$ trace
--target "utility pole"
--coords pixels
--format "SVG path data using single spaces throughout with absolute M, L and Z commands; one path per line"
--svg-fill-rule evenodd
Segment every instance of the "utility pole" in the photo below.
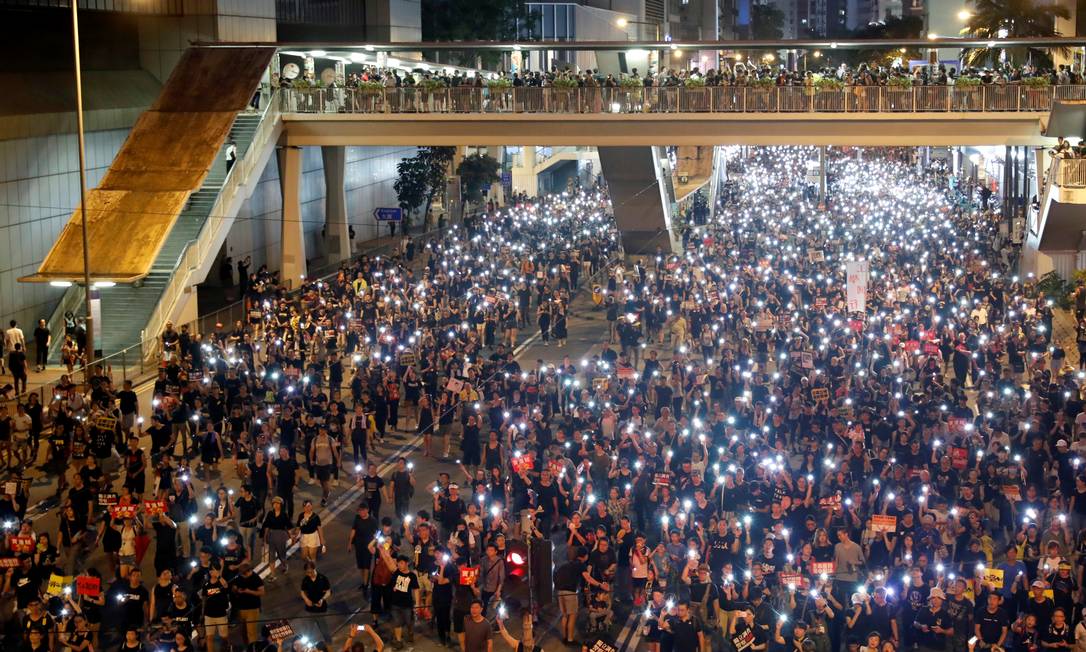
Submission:
M 86 356 L 84 368 L 85 383 L 89 386 L 95 349 L 92 307 L 92 288 L 90 278 L 88 232 L 88 211 L 86 189 L 86 173 L 84 123 L 78 17 L 78 0 L 71 0 L 75 73 L 78 146 L 79 178 L 81 203 L 81 224 L 83 267 L 83 277 L 85 297 L 86 321 Z

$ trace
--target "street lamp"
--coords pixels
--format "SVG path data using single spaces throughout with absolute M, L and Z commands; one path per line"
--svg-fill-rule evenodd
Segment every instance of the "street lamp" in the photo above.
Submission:
M 655 39 L 656 41 L 660 41 L 660 24 L 655 22 L 635 20 L 624 17 L 621 17 L 615 20 L 615 25 L 621 29 L 625 29 L 630 25 L 646 25 L 654 27 Z M 629 35 L 627 32 L 627 38 L 629 41 Z
M 957 14 L 958 19 L 961 21 L 968 21 L 972 17 L 972 13 L 967 9 L 961 9 Z
M 76 107 L 78 146 L 79 180 L 82 218 L 81 225 L 83 267 L 86 319 L 86 359 L 84 365 L 85 381 L 89 387 L 91 373 L 91 365 L 94 359 L 94 338 L 92 304 L 92 286 L 90 280 L 89 263 L 88 224 L 89 219 L 86 190 L 85 142 L 78 18 L 78 1 L 71 0 L 76 94 Z

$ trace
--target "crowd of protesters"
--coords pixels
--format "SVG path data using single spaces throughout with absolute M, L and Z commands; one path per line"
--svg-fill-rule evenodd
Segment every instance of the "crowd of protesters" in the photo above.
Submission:
M 347 599 L 373 615 L 364 627 L 352 623 L 347 646 L 401 647 L 424 635 L 471 652 L 490 649 L 496 632 L 512 649 L 538 650 L 540 605 L 511 589 L 514 553 L 553 549 L 558 639 L 591 649 L 598 638 L 610 646 L 624 615 L 649 651 L 1062 649 L 1086 647 L 1082 589 L 1086 526 L 1082 381 L 1056 336 L 1056 301 L 1010 270 L 1000 219 L 938 165 L 919 172 L 908 150 L 833 151 L 825 205 L 798 172 L 815 153 L 799 148 L 762 148 L 730 153 L 729 176 L 737 186 L 713 215 L 685 231 L 681 256 L 660 249 L 619 260 L 610 203 L 600 188 L 511 202 L 425 242 L 411 260 L 365 257 L 291 295 L 265 272 L 249 283 L 247 320 L 204 335 L 166 329 L 164 363 L 147 407 L 128 383 L 116 388 L 106 372 L 95 374 L 89 391 L 61 390 L 46 407 L 48 458 L 58 479 L 59 527 L 38 532 L 22 481 L 4 484 L 0 512 L 5 530 L 5 596 L 16 614 L 5 640 L 35 652 L 59 649 L 215 649 L 235 624 L 247 644 L 327 647 L 333 584 L 320 569 L 346 553 L 359 570 L 359 585 Z M 601 344 L 579 360 L 565 356 L 568 323 L 578 287 L 592 291 Z M 261 615 L 264 595 L 299 580 L 299 610 L 314 618 L 307 638 Z M 347 542 L 326 540 L 326 505 L 341 498 L 356 505 Z M 530 337 L 552 346 L 552 355 L 522 365 L 512 351 Z M 420 454 L 448 469 L 434 477 L 415 477 Z M 518 640 L 503 622 L 513 612 L 523 617 Z M 846 276 L 847 262 L 863 259 L 870 271 Z M 297 486 L 308 481 L 321 498 L 300 498 Z
M 644 87 L 664 87 L 683 86 L 689 80 L 702 80 L 705 86 L 747 86 L 768 81 L 777 86 L 796 86 L 813 85 L 818 79 L 831 78 L 850 86 L 879 86 L 894 85 L 904 79 L 915 85 L 954 85 L 959 78 L 975 79 L 983 85 L 1002 85 L 1022 83 L 1031 78 L 1041 78 L 1051 85 L 1075 85 L 1084 82 L 1081 73 L 1071 66 L 1061 65 L 1054 69 L 1030 66 L 956 67 L 944 65 L 930 66 L 879 65 L 863 63 L 856 66 L 821 67 L 796 71 L 784 65 L 752 61 L 736 63 L 702 71 L 697 68 L 665 68 L 660 72 L 632 70 L 629 74 L 606 74 L 590 69 L 578 72 L 556 66 L 550 71 L 521 71 L 510 73 L 502 72 L 495 78 L 508 80 L 511 87 L 548 87 L 563 79 L 573 80 L 580 87 L 618 87 L 627 79 L 639 79 Z M 346 88 L 358 88 L 369 82 L 379 82 L 388 87 L 424 86 L 431 80 L 447 87 L 487 87 L 494 79 L 457 70 L 452 71 L 421 69 L 411 73 L 398 70 L 370 67 L 359 73 L 353 73 L 343 82 Z

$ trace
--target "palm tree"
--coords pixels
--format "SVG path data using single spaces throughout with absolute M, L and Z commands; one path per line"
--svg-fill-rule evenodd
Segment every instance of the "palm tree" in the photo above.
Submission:
M 974 9 L 961 34 L 976 37 L 993 39 L 1004 38 L 1053 37 L 1059 35 L 1055 28 L 1057 18 L 1067 19 L 1071 16 L 1066 8 L 1051 0 L 974 0 Z M 1037 48 L 1006 48 L 1008 61 L 1012 63 L 1022 63 L 1031 59 L 1034 53 L 1049 59 L 1049 54 Z M 970 49 L 964 61 L 970 65 L 977 65 L 996 55 L 996 48 Z

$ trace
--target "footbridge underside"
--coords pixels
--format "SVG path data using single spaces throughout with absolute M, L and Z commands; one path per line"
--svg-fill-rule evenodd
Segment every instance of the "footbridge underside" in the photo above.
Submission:
M 965 113 L 904 112 L 900 113 L 820 113 L 724 114 L 668 113 L 534 114 L 364 113 L 284 113 L 285 143 L 294 146 L 345 145 L 363 146 L 418 145 L 450 146 L 463 145 L 495 146 L 506 145 L 640 146 L 751 145 L 862 146 L 894 146 L 1043 145 L 1051 141 L 1043 135 L 1047 112 Z

